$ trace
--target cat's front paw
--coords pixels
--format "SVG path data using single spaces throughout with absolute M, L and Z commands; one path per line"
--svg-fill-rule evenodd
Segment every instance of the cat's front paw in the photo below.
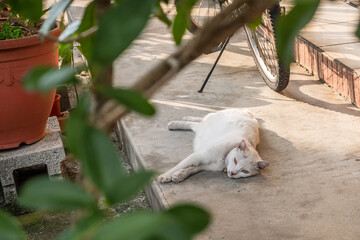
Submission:
M 163 183 L 167 183 L 172 181 L 172 179 L 171 175 L 170 175 L 166 173 L 163 174 L 158 177 L 158 182 Z
M 184 181 L 184 180 L 188 175 L 186 170 L 184 169 L 182 169 L 176 172 L 172 175 L 172 180 L 174 183 L 178 183 Z
M 178 128 L 178 123 L 176 121 L 172 121 L 168 123 L 168 130 L 177 130 Z

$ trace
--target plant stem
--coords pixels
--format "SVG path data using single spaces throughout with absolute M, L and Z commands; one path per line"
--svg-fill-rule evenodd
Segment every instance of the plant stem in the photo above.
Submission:
M 94 90 L 95 89 L 97 85 L 111 86 L 112 84 L 113 70 L 112 65 L 111 65 L 107 67 L 96 76 L 93 82 L 94 86 Z M 111 5 L 111 0 L 95 0 L 95 4 L 96 14 L 99 22 L 106 11 Z M 96 113 L 97 113 L 99 109 L 101 109 L 106 100 L 101 94 L 99 94 L 95 91 L 93 92 L 94 96 L 94 106 L 93 113 L 91 117 L 91 119 L 93 119 L 97 118 Z

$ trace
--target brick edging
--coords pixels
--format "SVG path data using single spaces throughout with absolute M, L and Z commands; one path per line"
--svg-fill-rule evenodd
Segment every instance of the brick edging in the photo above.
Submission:
M 298 35 L 295 41 L 295 51 L 294 53 L 296 62 L 300 65 L 305 68 L 311 73 L 319 77 L 319 79 L 327 84 L 357 107 L 360 108 L 360 86 L 359 82 L 360 76 L 353 71 L 353 70 L 337 60 L 332 58 L 321 49 L 302 37 Z

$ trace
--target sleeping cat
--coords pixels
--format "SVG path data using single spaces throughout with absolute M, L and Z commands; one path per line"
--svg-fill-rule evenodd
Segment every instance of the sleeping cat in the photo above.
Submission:
M 260 170 L 268 166 L 269 162 L 262 160 L 255 148 L 259 141 L 259 135 L 258 122 L 250 112 L 246 109 L 242 110 L 238 109 L 228 109 L 206 115 L 204 118 L 190 117 L 184 117 L 182 121 L 173 121 L 168 124 L 168 130 L 190 130 L 196 133 L 193 145 L 195 151 L 183 160 L 172 169 L 158 177 L 158 181 L 162 183 L 173 182 L 177 183 L 182 181 L 190 175 L 198 172 L 202 170 L 219 171 L 225 170 L 229 178 L 236 178 L 249 177 L 258 174 Z

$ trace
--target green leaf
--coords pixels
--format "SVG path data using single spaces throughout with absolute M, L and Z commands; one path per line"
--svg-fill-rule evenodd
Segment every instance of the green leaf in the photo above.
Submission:
M 97 24 L 96 11 L 95 13 L 94 2 L 93 0 L 86 8 L 82 21 L 76 33 L 78 34 L 85 31 L 89 29 Z M 90 61 L 93 54 L 94 45 L 96 33 L 95 34 L 86 38 L 79 40 L 79 42 L 81 46 L 79 49 L 88 61 Z
M 114 219 L 108 222 L 101 227 L 93 239 L 94 240 L 117 240 L 122 239 L 131 240 L 154 239 L 160 239 L 158 238 L 150 238 L 157 233 L 162 226 L 166 226 L 166 219 L 161 214 L 154 212 L 135 212 L 135 213 L 124 215 L 120 217 Z
M 203 209 L 202 208 L 191 205 L 179 205 L 174 207 L 173 207 L 166 211 L 166 214 L 171 216 L 176 219 L 177 222 L 181 225 L 183 229 L 191 235 L 197 234 L 198 233 L 204 230 L 209 224 L 210 220 L 210 216 L 208 212 L 207 212 Z
M 92 239 L 93 236 L 102 222 L 102 213 L 98 212 L 94 214 L 81 219 L 73 225 L 67 230 L 60 234 L 57 240 L 75 240 Z
M 70 118 L 67 122 L 67 126 L 66 131 L 67 135 L 66 144 L 70 152 L 71 152 L 81 161 L 84 172 L 92 181 L 105 195 L 108 200 L 113 193 L 115 184 L 120 177 L 125 174 L 121 163 L 121 159 L 113 144 L 105 133 L 89 125 L 87 116 L 88 112 L 88 101 L 86 98 L 82 97 L 78 106 L 71 114 Z
M 183 35 L 185 34 L 188 22 L 188 17 L 182 8 L 179 8 L 176 16 L 174 20 L 173 27 L 172 31 L 173 35 L 176 45 L 180 45 L 182 40 Z
M 0 209 L 0 239 L 3 240 L 17 240 L 26 239 L 26 237 L 19 224 L 16 220 L 16 219 L 10 216 L 4 212 Z
M 72 0 L 59 0 L 61 1 L 57 2 L 51 6 L 48 16 L 42 25 L 39 32 L 39 37 L 42 38 L 49 33 L 49 32 L 53 27 L 55 24 L 57 17 L 65 11 L 68 7 L 71 4 Z
M 75 77 L 75 72 L 73 68 L 69 66 L 64 67 L 60 70 L 56 68 L 52 67 L 44 66 L 40 66 L 32 69 L 25 77 L 24 81 L 24 85 L 27 90 L 39 90 L 45 92 L 57 87 L 63 85 L 76 82 L 77 80 Z
M 128 176 L 124 175 L 119 178 L 118 178 L 117 182 L 115 182 L 111 189 L 114 189 L 114 191 L 110 192 L 109 199 L 108 199 L 110 204 L 113 204 L 125 201 L 129 199 L 134 195 L 137 193 L 147 185 L 154 174 L 153 172 L 146 171 L 142 171 L 140 172 L 132 173 L 132 174 Z
M 168 17 L 163 10 L 163 8 L 162 8 L 159 0 L 157 3 L 156 1 L 156 5 L 155 9 L 156 9 L 154 13 L 157 18 L 164 23 L 169 27 L 170 27 L 172 23 L 170 19 Z
M 189 205 L 182 205 L 180 206 L 176 206 L 164 212 L 139 212 L 123 215 L 104 224 L 99 230 L 93 239 L 94 240 L 110 240 L 127 239 L 131 240 L 154 239 L 180 240 L 191 239 L 191 236 L 197 233 L 205 228 L 209 221 L 209 215 L 203 210 L 197 207 Z
M 359 39 L 360 37 L 360 24 L 359 23 L 356 31 L 355 34 Z
M 114 100 L 130 109 L 138 112 L 145 115 L 152 115 L 155 113 L 155 109 L 147 100 L 147 99 L 142 96 L 142 94 L 136 91 L 128 89 L 115 88 L 102 86 L 103 87 L 99 87 L 99 91 L 104 95 Z
M 73 22 L 66 27 L 66 28 L 61 34 L 58 39 L 60 41 L 62 41 L 74 34 L 78 29 L 81 23 L 81 21 L 75 21 Z
M 61 57 L 62 58 L 61 67 L 62 68 L 68 64 L 71 64 L 73 51 L 73 43 L 67 43 L 65 44 L 59 44 L 59 57 Z
M 153 0 L 142 0 L 141 2 L 132 0 L 123 0 L 118 2 L 118 4 L 107 12 L 100 21 L 99 26 L 99 30 L 96 39 L 94 49 L 94 57 L 97 64 L 102 65 L 108 65 L 114 60 L 126 49 L 127 49 L 134 39 L 136 39 L 144 27 L 150 15 L 153 3 Z
M 320 2 L 320 0 L 296 0 L 295 5 L 289 13 L 285 16 L 281 16 L 276 27 L 277 48 L 278 52 L 279 59 L 286 65 L 290 64 L 293 59 L 293 54 L 294 44 L 295 38 L 298 33 L 312 18 L 315 13 Z
M 96 201 L 95 201 L 92 196 L 85 192 L 85 190 L 74 184 L 70 182 L 63 180 L 51 180 L 47 177 L 38 177 L 26 183 L 23 187 L 20 194 L 20 203 L 25 206 L 32 208 L 50 209 L 57 210 L 89 209 L 92 210 L 97 208 Z
M 17 13 L 23 18 L 29 19 L 34 21 L 38 21 L 43 14 L 42 8 L 43 10 L 42 0 L 10 0 L 12 1 L 7 1 L 7 2 L 10 6 L 12 10 L 13 11 Z
M 252 22 L 248 24 L 249 28 L 252 30 L 253 30 L 262 23 L 262 16 L 260 16 Z
M 191 10 L 195 4 L 196 4 L 197 0 L 182 0 L 177 3 L 178 8 L 177 10 L 177 14 L 175 17 L 172 31 L 174 39 L 176 44 L 179 45 L 181 44 L 182 38 L 185 33 L 189 23 L 190 18 Z

